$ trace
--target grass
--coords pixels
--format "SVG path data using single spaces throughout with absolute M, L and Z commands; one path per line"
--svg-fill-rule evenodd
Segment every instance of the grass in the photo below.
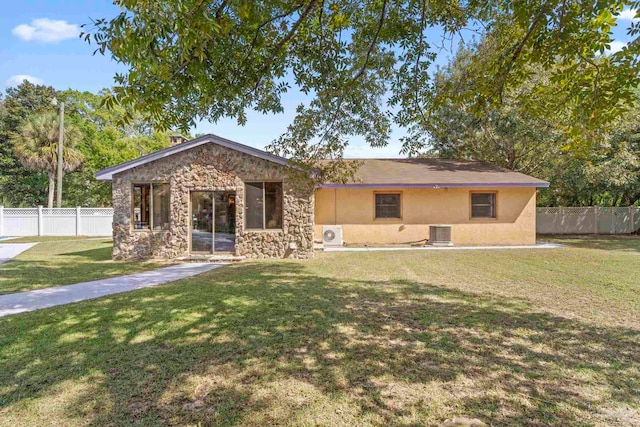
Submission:
M 7 262 L 0 264 L 0 294 L 11 293 L 77 283 L 133 273 L 159 267 L 159 263 L 145 262 L 115 262 L 111 260 L 111 251 L 112 243 L 109 238 L 96 239 L 70 238 L 39 238 L 35 237 L 4 241 L 0 243 L 4 245 L 36 241 L 40 243 Z
M 569 245 L 568 246 L 592 249 L 614 250 L 631 251 L 639 251 L 639 245 L 640 235 L 586 235 L 566 236 L 558 235 L 556 236 L 544 236 L 542 240 Z
M 0 319 L 0 426 L 51 425 L 227 425 L 260 426 L 268 425 L 399 426 L 435 425 L 454 416 L 476 417 L 492 425 L 625 426 L 640 424 L 640 238 L 625 240 L 624 249 L 616 242 L 564 238 L 565 248 L 546 250 L 380 252 L 325 253 L 308 262 L 258 262 L 233 265 L 172 284 Z
M 81 236 L 71 236 L 73 237 L 65 236 L 27 236 L 25 237 L 11 237 L 4 240 L 0 240 L 0 242 L 5 243 L 23 243 L 46 242 L 58 242 L 77 241 L 86 240 L 84 241 L 95 240 L 110 240 L 109 237 Z

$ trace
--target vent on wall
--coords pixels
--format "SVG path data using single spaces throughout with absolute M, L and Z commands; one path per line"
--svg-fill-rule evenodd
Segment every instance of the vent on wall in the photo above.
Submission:
M 342 226 L 338 225 L 323 225 L 323 231 L 322 238 L 324 246 L 343 246 L 342 231 Z
M 453 246 L 451 239 L 452 231 L 452 227 L 449 225 L 431 225 L 430 227 L 429 240 L 431 245 L 438 246 Z

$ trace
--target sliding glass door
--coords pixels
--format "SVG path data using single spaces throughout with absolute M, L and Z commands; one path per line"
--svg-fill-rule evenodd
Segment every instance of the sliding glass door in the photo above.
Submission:
M 191 252 L 197 254 L 210 254 L 214 252 L 235 252 L 235 192 L 192 191 L 190 196 L 191 212 Z
M 235 192 L 214 192 L 215 219 L 214 240 L 214 252 L 235 252 L 235 217 L 236 213 L 235 208 Z
M 212 253 L 213 249 L 213 192 L 193 191 L 191 194 L 191 253 Z

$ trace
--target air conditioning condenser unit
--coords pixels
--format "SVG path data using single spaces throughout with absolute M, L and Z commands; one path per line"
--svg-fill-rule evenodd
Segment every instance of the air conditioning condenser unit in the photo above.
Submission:
M 434 246 L 454 246 L 451 240 L 452 232 L 452 227 L 449 225 L 431 225 L 429 229 L 429 243 Z
M 322 240 L 324 246 L 343 246 L 343 240 L 342 225 L 323 225 L 323 229 Z

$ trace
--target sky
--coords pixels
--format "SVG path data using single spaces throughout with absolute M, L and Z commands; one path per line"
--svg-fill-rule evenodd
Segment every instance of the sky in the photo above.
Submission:
M 52 86 L 58 90 L 71 89 L 95 92 L 112 85 L 115 73 L 127 71 L 125 67 L 111 60 L 108 55 L 92 54 L 96 47 L 77 38 L 83 24 L 90 24 L 92 19 L 114 17 L 120 9 L 107 0 L 51 0 L 45 1 L 23 0 L 8 0 L 3 5 L 3 12 L 0 16 L 0 88 L 18 85 L 23 79 Z M 211 133 L 261 149 L 284 132 L 293 119 L 296 106 L 305 99 L 299 92 L 292 91 L 283 97 L 284 114 L 268 115 L 248 113 L 248 123 L 241 127 L 233 120 L 222 120 L 216 123 L 199 122 L 192 133 Z M 399 157 L 400 144 L 396 140 L 404 133 L 399 129 L 394 129 L 390 144 L 383 148 L 371 148 L 359 138 L 352 138 L 344 157 Z M 634 12 L 627 10 L 620 15 L 620 25 L 613 30 L 615 41 L 611 46 L 613 50 L 620 50 L 629 39 L 624 29 L 634 17 Z M 448 48 L 439 54 L 435 65 L 444 65 L 454 52 Z M 431 35 L 440 39 L 436 31 Z

